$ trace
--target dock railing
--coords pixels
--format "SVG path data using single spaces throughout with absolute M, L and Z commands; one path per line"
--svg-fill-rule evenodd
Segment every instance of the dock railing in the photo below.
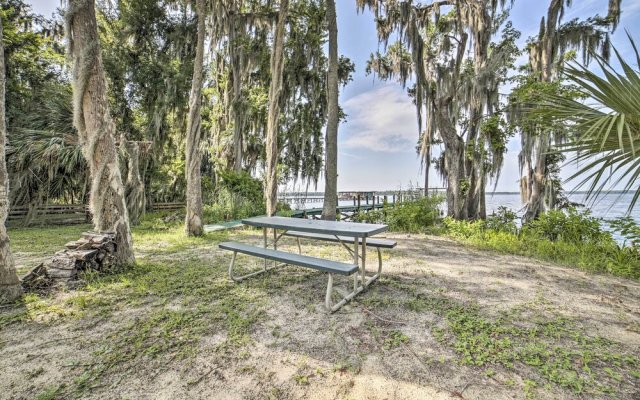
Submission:
M 350 219 L 354 214 L 362 211 L 366 212 L 377 209 L 383 208 L 385 205 L 390 206 L 408 201 L 416 200 L 424 196 L 424 189 L 420 188 L 413 189 L 380 191 L 346 191 L 338 192 L 338 201 L 337 214 L 342 215 L 341 219 Z M 278 194 L 279 201 L 291 205 L 294 210 L 292 216 L 306 218 L 319 218 L 322 213 L 322 205 L 324 202 L 324 194 L 321 192 L 287 192 Z M 430 188 L 428 193 L 433 194 L 441 192 L 443 188 Z M 350 204 L 345 204 L 348 200 Z

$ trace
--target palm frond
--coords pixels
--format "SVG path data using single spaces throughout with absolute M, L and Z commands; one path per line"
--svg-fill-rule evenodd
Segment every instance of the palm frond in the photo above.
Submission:
M 634 193 L 628 212 L 634 208 L 640 196 L 640 185 L 638 181 L 640 174 L 640 72 L 629 64 L 614 47 L 614 53 L 622 71 L 617 71 L 610 63 L 600 56 L 593 54 L 599 68 L 599 73 L 589 70 L 585 65 L 573 64 L 567 67 L 564 72 L 567 78 L 576 85 L 586 100 L 580 101 L 554 96 L 549 97 L 544 112 L 565 123 L 567 128 L 573 133 L 573 140 L 559 147 L 560 151 L 574 153 L 572 160 L 578 163 L 580 169 L 568 180 L 581 179 L 576 188 L 586 188 L 588 199 L 595 201 L 603 194 L 618 186 L 626 193 Z M 633 39 L 629 36 L 636 60 L 640 65 L 640 55 Z

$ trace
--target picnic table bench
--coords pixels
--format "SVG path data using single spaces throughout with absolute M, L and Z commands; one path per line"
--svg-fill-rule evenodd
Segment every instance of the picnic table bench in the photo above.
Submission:
M 278 261 L 284 265 L 294 265 L 314 269 L 328 274 L 328 281 L 325 299 L 325 306 L 331 312 L 336 311 L 380 277 L 382 266 L 381 248 L 392 248 L 396 245 L 395 241 L 380 239 L 369 239 L 373 235 L 388 230 L 387 225 L 314 220 L 280 217 L 256 217 L 243 220 L 243 224 L 263 229 L 264 248 L 236 242 L 225 242 L 218 244 L 221 249 L 232 251 L 233 255 L 229 267 L 229 275 L 232 280 L 239 282 L 247 278 L 264 273 L 277 267 Z M 303 255 L 300 242 L 301 238 L 305 239 L 335 242 L 339 243 L 350 252 L 353 257 L 353 263 L 346 263 Z M 260 270 L 241 276 L 234 276 L 233 269 L 238 253 L 265 259 L 264 267 Z M 353 289 L 341 300 L 337 304 L 333 304 L 333 274 L 348 276 L 353 276 Z M 370 277 L 366 277 L 366 251 L 368 246 L 377 248 L 378 254 L 378 270 L 376 274 Z M 296 237 L 299 254 L 285 252 L 277 250 L 277 243 L 284 236 Z M 268 248 L 267 229 L 273 229 L 273 249 Z M 267 260 L 274 260 L 274 265 L 269 268 Z

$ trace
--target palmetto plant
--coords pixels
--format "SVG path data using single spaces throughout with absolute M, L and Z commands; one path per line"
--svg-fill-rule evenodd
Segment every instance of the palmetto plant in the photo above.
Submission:
M 58 200 L 70 202 L 84 202 L 87 181 L 87 168 L 72 123 L 71 92 L 67 84 L 52 85 L 44 90 L 39 110 L 24 115 L 18 122 L 21 127 L 15 127 L 9 131 L 9 145 L 7 149 L 7 162 L 10 170 L 12 205 L 38 204 Z
M 567 127 L 573 134 L 573 139 L 558 148 L 563 152 L 575 153 L 571 160 L 578 163 L 578 171 L 568 179 L 579 179 L 577 188 L 587 188 L 587 198 L 594 201 L 613 188 L 620 187 L 626 193 L 634 193 L 628 212 L 634 208 L 640 196 L 640 185 L 638 181 L 640 174 L 640 72 L 623 59 L 619 52 L 614 47 L 614 53 L 622 71 L 618 71 L 602 57 L 592 54 L 600 71 L 590 71 L 585 65 L 574 63 L 569 64 L 564 72 L 569 81 L 575 84 L 585 100 L 581 101 L 554 96 L 549 97 L 544 112 L 554 118 L 565 123 Z M 634 53 L 636 65 L 640 65 L 640 55 L 633 39 L 629 36 Z

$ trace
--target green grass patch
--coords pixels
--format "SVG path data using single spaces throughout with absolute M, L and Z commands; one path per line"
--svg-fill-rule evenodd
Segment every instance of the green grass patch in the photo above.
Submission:
M 626 382 L 633 382 L 634 373 L 640 365 L 637 355 L 627 354 L 615 343 L 597 336 L 592 337 L 585 334 L 585 329 L 578 322 L 562 316 L 539 295 L 536 301 L 501 312 L 497 318 L 491 318 L 483 314 L 475 303 L 462 304 L 445 296 L 434 294 L 418 293 L 413 285 L 396 284 L 412 296 L 400 305 L 411 312 L 431 312 L 443 318 L 445 325 L 432 327 L 432 333 L 439 342 L 455 350 L 461 364 L 482 367 L 500 366 L 521 371 L 524 365 L 536 372 L 540 380 L 566 388 L 577 394 L 610 393 Z M 536 385 L 531 381 L 523 387 L 527 396 L 531 396 Z
M 498 214 L 490 217 L 485 221 L 457 221 L 446 217 L 444 221 L 445 235 L 478 248 L 496 251 L 503 253 L 527 256 L 568 266 L 575 267 L 594 273 L 606 273 L 629 278 L 640 279 L 640 249 L 635 246 L 621 246 L 611 237 L 610 233 L 603 230 L 598 220 L 590 216 L 588 212 L 568 211 L 551 211 L 544 214 L 538 219 L 519 229 L 514 224 L 515 214 L 503 208 Z
M 36 227 L 9 227 L 8 231 L 11 241 L 12 250 L 15 251 L 30 254 L 34 254 L 51 255 L 57 251 L 61 250 L 66 243 L 79 238 L 82 232 L 93 229 L 90 225 L 66 225 L 68 226 Z
M 59 293 L 54 296 L 25 295 L 21 305 L 0 315 L 0 329 L 16 323 L 35 322 L 45 325 L 68 322 L 70 329 L 89 332 L 95 326 L 106 327 L 106 332 L 98 335 L 83 334 L 81 359 L 68 360 L 69 372 L 76 375 L 65 387 L 45 388 L 39 398 L 79 397 L 111 379 L 139 367 L 162 372 L 175 360 L 184 360 L 197 356 L 202 336 L 215 335 L 221 339 L 212 351 L 213 358 L 234 358 L 241 348 L 251 343 L 251 334 L 256 323 L 263 320 L 267 296 L 259 281 L 240 285 L 230 282 L 226 275 L 227 259 L 220 258 L 208 251 L 228 235 L 224 232 L 206 235 L 200 238 L 189 238 L 185 236 L 180 225 L 159 219 L 147 220 L 133 229 L 134 241 L 138 257 L 137 264 L 115 274 L 86 273 L 83 277 L 85 284 L 77 290 Z M 38 250 L 51 253 L 61 249 L 65 242 L 76 238 L 89 227 L 76 226 L 34 231 L 44 239 Z M 28 228 L 14 232 L 16 251 L 30 250 L 31 242 L 25 239 L 35 230 Z

